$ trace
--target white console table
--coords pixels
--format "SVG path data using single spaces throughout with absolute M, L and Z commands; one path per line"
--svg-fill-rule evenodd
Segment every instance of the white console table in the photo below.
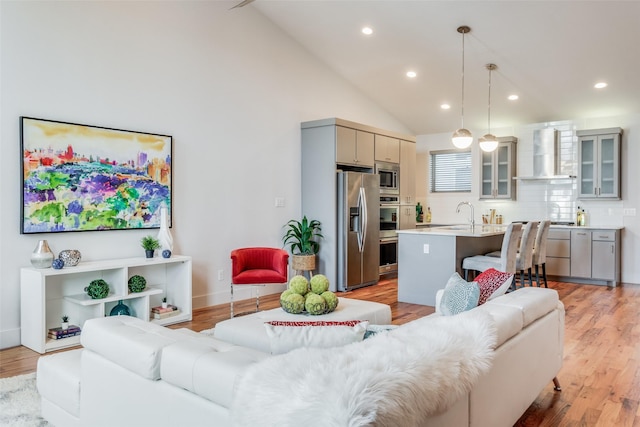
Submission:
M 69 323 L 83 327 L 85 321 L 92 318 L 108 316 L 112 308 L 121 300 L 129 307 L 132 316 L 164 325 L 192 320 L 192 262 L 189 256 L 174 255 L 169 258 L 133 258 L 83 262 L 74 267 L 68 267 L 58 270 L 50 268 L 45 269 L 21 268 L 21 344 L 40 353 L 78 345 L 80 341 L 80 335 L 56 340 L 48 338 L 48 329 L 60 326 L 62 315 L 69 315 Z M 177 315 L 162 319 L 151 319 L 150 313 L 151 307 L 160 305 L 164 296 L 172 304 L 177 306 L 181 312 Z M 110 290 L 108 297 L 100 299 L 91 299 L 83 290 L 94 279 L 103 279 L 109 284 Z M 147 288 L 140 293 L 130 293 L 128 287 L 128 279 L 134 275 L 140 275 L 146 278 Z

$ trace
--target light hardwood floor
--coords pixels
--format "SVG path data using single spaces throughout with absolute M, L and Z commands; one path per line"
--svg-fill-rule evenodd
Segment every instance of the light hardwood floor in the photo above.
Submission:
M 558 291 L 566 310 L 565 351 L 563 367 L 558 377 L 562 386 L 562 392 L 554 392 L 551 382 L 523 415 L 515 426 L 636 426 L 640 426 L 640 285 L 623 285 L 615 288 L 557 282 L 550 282 L 550 287 Z M 380 302 L 391 306 L 394 324 L 401 324 L 434 312 L 432 307 L 397 302 L 397 283 L 394 279 L 381 282 L 377 285 L 359 289 L 339 295 L 347 297 Z M 35 371 L 37 360 L 41 355 L 22 346 L 0 351 L 0 378 L 8 377 Z M 170 326 L 174 328 L 186 327 L 196 331 L 212 328 L 216 323 L 229 317 L 228 304 L 195 310 L 192 321 Z M 277 294 L 261 298 L 261 309 L 268 309 L 278 306 Z M 238 310 L 252 310 L 253 300 L 238 304 Z

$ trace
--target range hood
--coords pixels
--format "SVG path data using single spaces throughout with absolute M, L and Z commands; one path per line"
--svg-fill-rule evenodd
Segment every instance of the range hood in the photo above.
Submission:
M 559 133 L 556 129 L 550 128 L 538 129 L 533 131 L 533 176 L 526 176 L 516 177 L 513 179 L 524 180 L 543 180 L 576 178 L 571 175 L 561 174 Z

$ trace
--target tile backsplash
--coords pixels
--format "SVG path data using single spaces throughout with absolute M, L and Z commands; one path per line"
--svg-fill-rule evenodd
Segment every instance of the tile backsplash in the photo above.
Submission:
M 598 200 L 586 201 L 577 199 L 577 178 L 517 180 L 517 201 L 492 201 L 478 200 L 478 191 L 475 187 L 471 193 L 427 194 L 427 198 L 417 197 L 426 206 L 432 206 L 434 223 L 465 223 L 469 213 L 455 214 L 457 204 L 461 201 L 471 201 L 475 208 L 475 221 L 480 222 L 483 214 L 488 214 L 490 209 L 496 209 L 498 214 L 503 215 L 503 222 L 549 219 L 553 221 L 575 222 L 578 206 L 584 209 L 587 215 L 587 225 L 606 226 L 623 226 L 623 204 L 621 200 L 608 201 Z M 576 125 L 571 121 L 556 122 L 531 125 L 512 130 L 514 135 L 518 137 L 517 150 L 518 165 L 517 176 L 531 176 L 533 172 L 533 130 L 552 126 L 560 132 L 560 175 L 577 176 L 577 137 L 575 133 Z M 424 173 L 425 179 L 429 173 Z

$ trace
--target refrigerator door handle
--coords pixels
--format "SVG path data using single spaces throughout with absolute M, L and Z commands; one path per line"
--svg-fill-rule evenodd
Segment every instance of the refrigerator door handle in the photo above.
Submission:
M 366 191 L 362 186 L 359 190 L 359 195 L 361 210 L 361 224 L 359 232 L 359 246 L 360 252 L 363 252 L 366 242 L 366 231 L 368 228 L 367 203 L 366 202 Z

